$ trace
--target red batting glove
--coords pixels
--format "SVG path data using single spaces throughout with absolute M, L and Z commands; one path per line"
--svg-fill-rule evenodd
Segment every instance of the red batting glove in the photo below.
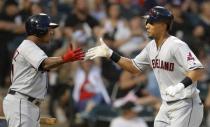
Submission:
M 75 61 L 82 60 L 84 59 L 85 53 L 81 48 L 76 48 L 78 49 L 72 50 L 69 49 L 62 57 L 63 61 L 66 62 L 71 62 Z

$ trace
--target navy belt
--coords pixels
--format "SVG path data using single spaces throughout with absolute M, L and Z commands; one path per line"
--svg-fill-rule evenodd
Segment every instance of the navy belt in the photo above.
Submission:
M 175 103 L 179 101 L 190 99 L 191 98 L 183 98 L 185 99 L 181 99 L 172 101 L 166 101 L 167 104 L 171 104 Z
M 21 94 L 25 96 L 27 96 L 27 100 L 33 103 L 36 99 L 36 98 L 30 96 L 16 91 L 10 89 L 8 93 L 12 95 L 15 95 L 17 93 Z M 40 105 L 40 102 L 38 101 L 37 100 L 34 104 L 38 106 Z

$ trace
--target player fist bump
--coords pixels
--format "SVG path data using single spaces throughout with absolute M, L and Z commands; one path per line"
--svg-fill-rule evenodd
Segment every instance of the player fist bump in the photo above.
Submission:
M 169 86 L 168 89 L 167 87 L 165 91 L 167 96 L 168 95 L 169 95 L 173 97 L 178 93 L 184 89 L 185 88 L 183 83 L 178 83 L 178 84 L 174 86 Z
M 99 57 L 104 57 L 108 58 L 111 57 L 111 56 L 113 52 L 113 50 L 108 47 L 105 43 L 101 37 L 99 40 L 100 41 L 100 45 L 92 48 L 88 50 L 88 51 L 85 56 L 85 59 L 93 59 Z

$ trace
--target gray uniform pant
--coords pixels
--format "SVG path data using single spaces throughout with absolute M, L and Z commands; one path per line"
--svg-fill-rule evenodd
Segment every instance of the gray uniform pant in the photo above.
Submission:
M 39 107 L 27 100 L 26 99 L 24 96 L 18 95 L 13 95 L 9 94 L 4 98 L 3 105 L 3 109 L 8 125 L 8 127 L 40 127 L 39 120 L 40 114 Z
M 202 121 L 203 117 L 203 106 L 202 104 L 199 96 L 195 96 L 197 97 L 186 99 L 185 99 L 173 102 L 167 102 L 163 101 L 159 111 L 155 119 L 154 126 L 155 127 L 199 127 Z

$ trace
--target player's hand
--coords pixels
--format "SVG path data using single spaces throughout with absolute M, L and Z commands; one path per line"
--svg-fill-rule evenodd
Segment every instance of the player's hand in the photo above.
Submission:
M 62 56 L 62 58 L 64 62 L 71 62 L 75 61 L 82 60 L 84 59 L 85 53 L 81 48 L 78 48 L 74 50 L 72 49 L 72 45 L 70 45 L 70 47 L 66 53 Z
M 113 104 L 114 107 L 119 107 L 123 105 L 128 102 L 130 102 L 137 103 L 138 99 L 138 98 L 133 91 L 130 91 L 125 97 L 115 100 Z
M 173 97 L 178 93 L 184 89 L 184 84 L 180 83 L 178 83 L 178 84 L 174 86 L 169 86 L 168 89 L 167 87 L 165 91 L 167 96 L 168 95 L 169 95 Z
M 85 59 L 93 59 L 99 57 L 103 57 L 110 58 L 113 52 L 105 43 L 101 37 L 99 40 L 100 41 L 100 45 L 92 48 L 88 50 L 88 51 L 85 55 Z
M 123 99 L 127 101 L 132 101 L 130 102 L 137 103 L 135 102 L 139 99 L 138 98 L 133 91 L 130 91 Z

